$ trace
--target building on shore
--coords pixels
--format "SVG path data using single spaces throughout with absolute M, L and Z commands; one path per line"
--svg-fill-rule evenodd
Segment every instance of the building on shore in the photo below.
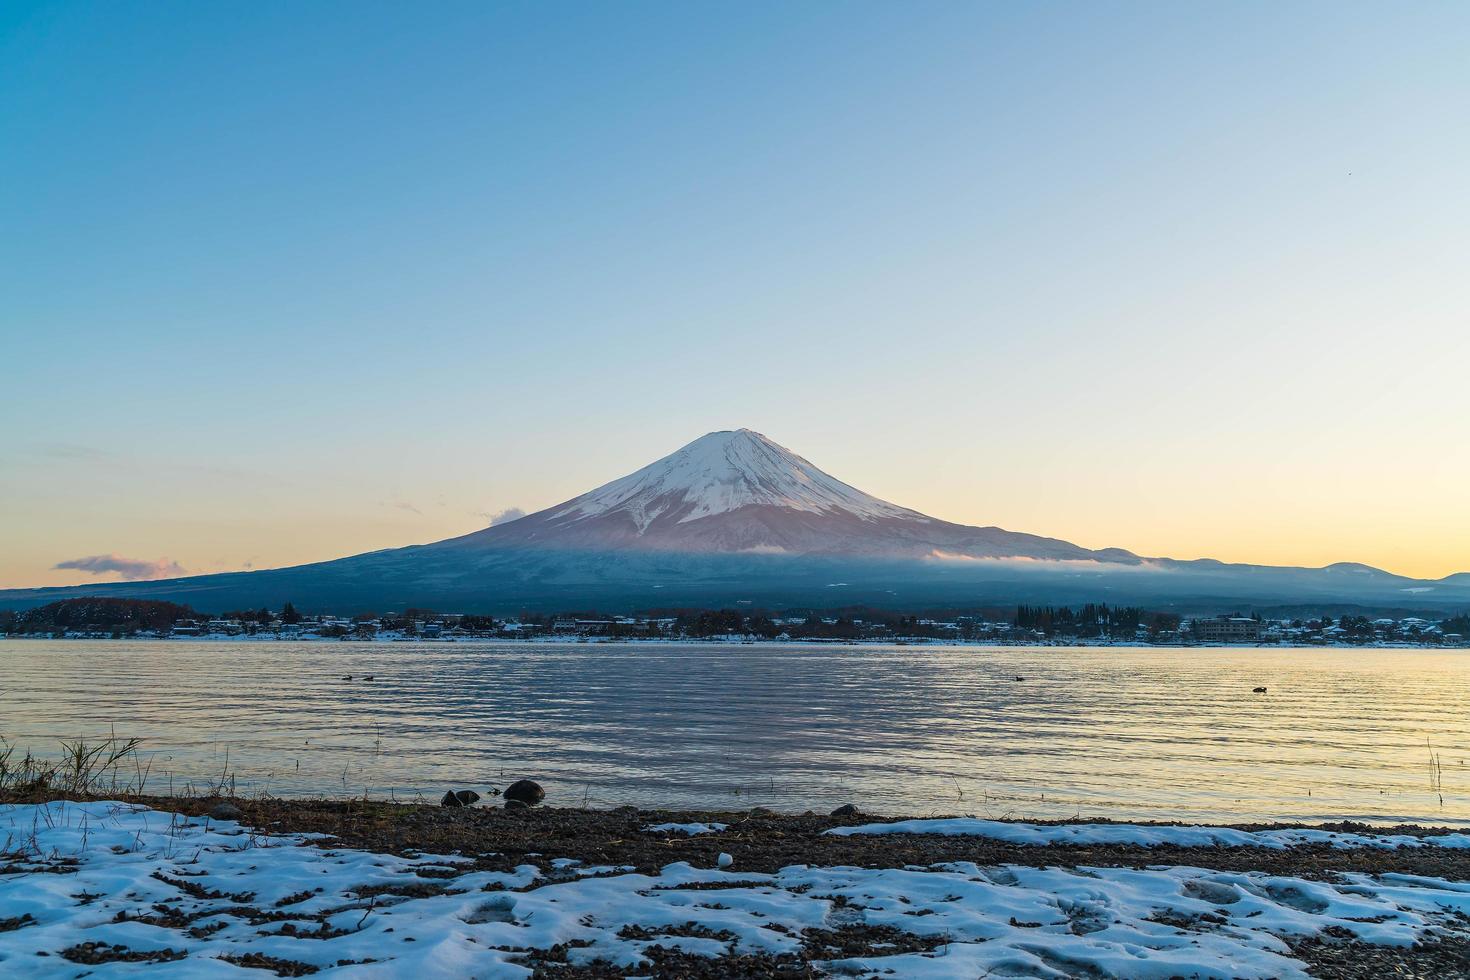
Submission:
M 1192 621 L 1190 629 L 1193 639 L 1200 643 L 1224 644 L 1237 643 L 1257 643 L 1261 641 L 1264 622 L 1247 617 L 1218 617 L 1211 619 L 1199 619 Z

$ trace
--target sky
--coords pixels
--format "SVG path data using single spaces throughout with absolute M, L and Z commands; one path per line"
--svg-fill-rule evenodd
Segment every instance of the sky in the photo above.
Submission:
M 468 533 L 509 510 L 536 511 L 627 473 L 711 430 L 752 427 L 862 490 L 935 516 L 1161 556 L 1307 565 L 1354 560 L 1425 578 L 1470 570 L 1470 118 L 1470 5 L 1458 3 L 435 3 L 12 3 L 0 10 L 0 588 L 289 565 Z

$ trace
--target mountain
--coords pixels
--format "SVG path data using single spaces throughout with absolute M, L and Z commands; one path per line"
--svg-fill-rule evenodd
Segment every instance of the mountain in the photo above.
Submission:
M 1137 557 L 1119 550 L 1094 552 L 1063 541 L 991 528 L 978 528 L 942 521 L 882 500 L 839 481 L 796 454 L 750 429 L 710 433 L 636 472 L 544 511 L 445 542 L 441 546 L 475 549 L 516 547 L 604 551 L 645 551 L 914 559 L 949 556 L 975 558 L 1023 557 L 1036 559 L 1138 561 Z
M 903 608 L 1106 601 L 1208 613 L 1252 606 L 1331 605 L 1390 611 L 1470 608 L 1470 574 L 1419 581 L 1350 562 L 1314 569 L 1141 557 L 1121 549 L 1090 550 L 1058 539 L 944 521 L 865 494 L 756 432 L 743 429 L 710 433 L 633 473 L 537 513 L 448 540 L 282 569 L 58 588 L 0 591 L 0 607 L 26 607 L 75 596 L 105 595 L 178 601 L 208 610 L 281 605 L 289 599 L 302 609 L 354 612 L 420 607 L 479 612 L 703 606 L 832 607 L 861 604 Z

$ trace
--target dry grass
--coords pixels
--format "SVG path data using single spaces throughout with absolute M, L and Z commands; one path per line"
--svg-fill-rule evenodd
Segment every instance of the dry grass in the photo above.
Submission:
M 96 741 L 81 739 L 61 741 L 59 758 L 40 758 L 28 751 L 17 760 L 14 745 L 0 738 L 0 793 L 11 796 L 58 792 L 83 796 L 101 794 L 142 795 L 146 790 L 152 767 L 152 758 L 145 759 L 140 751 L 140 739 L 112 736 Z
M 128 799 L 147 796 L 150 792 L 171 798 L 219 798 L 236 796 L 236 775 L 231 771 L 228 751 L 217 776 L 200 783 L 190 780 L 181 788 L 176 786 L 172 773 L 155 776 L 152 756 L 143 752 L 141 739 L 120 737 L 115 734 L 93 741 L 82 738 L 59 741 L 60 752 L 56 757 L 40 757 L 28 750 L 17 759 L 15 746 L 0 736 L 0 797 L 12 801 L 63 797 Z

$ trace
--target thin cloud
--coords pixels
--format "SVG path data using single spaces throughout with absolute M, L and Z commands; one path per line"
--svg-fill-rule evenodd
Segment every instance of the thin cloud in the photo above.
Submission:
M 516 507 L 512 507 L 493 513 L 484 513 L 481 515 L 489 520 L 489 527 L 507 523 L 526 517 L 526 513 L 523 509 Z
M 32 451 L 39 455 L 56 459 L 77 460 L 102 460 L 115 458 L 115 454 L 111 452 L 91 446 L 59 442 L 55 443 L 39 443 L 32 446 Z
M 60 562 L 53 567 L 57 570 L 78 570 L 96 576 L 117 574 L 122 580 L 148 580 L 181 576 L 188 573 L 178 562 L 163 558 L 153 561 L 123 557 L 115 554 L 84 557 Z
M 1131 561 L 1106 561 L 1090 558 L 1066 559 L 1041 558 L 1025 556 L 974 556 L 934 549 L 927 557 L 936 561 L 1011 568 L 1020 571 L 1068 571 L 1075 572 L 1105 570 L 1111 572 L 1166 572 L 1172 570 L 1155 560 L 1135 558 Z

